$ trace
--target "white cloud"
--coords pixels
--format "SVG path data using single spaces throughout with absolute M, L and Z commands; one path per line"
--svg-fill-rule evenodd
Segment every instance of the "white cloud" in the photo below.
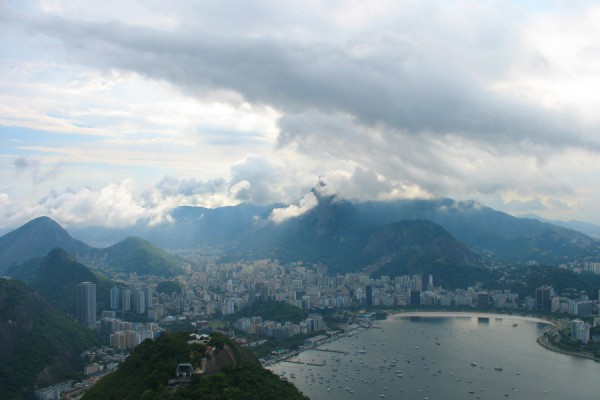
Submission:
M 590 88 L 600 85 L 598 45 L 600 6 L 592 2 L 538 3 L 535 8 L 518 2 L 443 1 L 323 2 L 207 2 L 179 1 L 166 7 L 158 2 L 111 1 L 102 7 L 74 0 L 11 3 L 2 7 L 0 50 L 12 67 L 0 74 L 0 132 L 9 139 L 0 143 L 0 167 L 12 174 L 0 189 L 9 196 L 15 215 L 51 213 L 78 224 L 98 222 L 87 210 L 107 207 L 103 189 L 115 196 L 110 224 L 163 220 L 175 205 L 231 205 L 241 201 L 290 203 L 304 195 L 320 176 L 326 176 L 326 193 L 357 200 L 447 196 L 474 199 L 504 210 L 536 207 L 536 211 L 597 220 L 598 178 L 600 141 L 599 94 Z M 304 208 L 298 204 L 280 214 L 288 216 Z M 125 178 L 140 188 L 120 188 Z M 2 225 L 15 220 L 6 214 Z M 51 192 L 40 205 L 35 201 Z
M 0 208 L 5 208 L 11 205 L 10 196 L 6 193 L 0 193 Z
M 269 217 L 270 220 L 276 223 L 280 223 L 289 219 L 297 217 L 302 215 L 309 211 L 318 205 L 318 200 L 314 193 L 311 192 L 306 194 L 297 204 L 292 204 L 287 207 L 283 208 L 277 208 L 273 209 Z

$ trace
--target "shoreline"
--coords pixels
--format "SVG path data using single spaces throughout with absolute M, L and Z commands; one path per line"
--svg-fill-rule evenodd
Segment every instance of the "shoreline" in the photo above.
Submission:
M 509 319 L 542 323 L 555 326 L 555 322 L 551 320 L 530 316 L 517 315 L 497 313 L 470 312 L 466 311 L 397 311 L 389 314 L 390 317 L 402 318 L 407 317 L 467 317 L 490 318 L 496 318 Z
M 578 357 L 595 361 L 596 362 L 600 362 L 600 358 L 596 357 L 589 353 L 580 352 L 576 352 L 564 349 L 561 348 L 553 344 L 548 340 L 548 336 L 554 333 L 563 327 L 560 321 L 552 321 L 553 327 L 551 330 L 540 336 L 536 340 L 537 344 L 549 351 L 552 351 L 556 353 Z
M 388 317 L 393 318 L 427 317 L 434 318 L 444 317 L 455 318 L 465 317 L 513 319 L 513 320 L 526 321 L 545 324 L 552 326 L 549 330 L 536 339 L 536 343 L 547 350 L 560 354 L 578 357 L 595 361 L 600 363 L 600 358 L 596 358 L 592 355 L 587 353 L 580 353 L 564 350 L 550 343 L 547 339 L 547 334 L 554 332 L 561 328 L 561 323 L 553 319 L 545 319 L 532 316 L 495 313 L 474 312 L 462 311 L 395 311 L 389 313 Z M 369 327 L 359 326 L 352 330 L 341 334 L 334 338 L 330 338 L 326 341 L 303 348 L 281 356 L 277 359 L 266 364 L 265 367 L 270 366 L 297 356 L 305 351 L 312 350 L 328 343 L 375 328 L 375 323 L 380 321 L 374 321 Z
M 417 311 L 401 312 L 403 311 L 390 314 L 390 317 L 402 318 L 411 317 L 465 317 L 500 318 L 509 316 L 511 319 L 528 321 L 547 324 L 552 326 L 550 330 L 541 335 L 536 339 L 536 343 L 547 350 L 560 354 L 578 357 L 595 361 L 600 363 L 600 358 L 595 357 L 591 354 L 566 350 L 551 344 L 548 340 L 548 336 L 560 329 L 562 325 L 559 321 L 552 319 L 542 319 L 537 317 L 525 316 L 520 315 L 516 316 L 508 314 L 497 314 L 462 312 L 452 312 L 434 311 L 430 312 L 424 311 Z

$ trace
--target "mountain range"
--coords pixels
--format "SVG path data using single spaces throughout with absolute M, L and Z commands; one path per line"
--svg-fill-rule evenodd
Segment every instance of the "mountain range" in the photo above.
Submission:
M 534 260 L 541 264 L 557 266 L 571 261 L 597 261 L 600 257 L 600 241 L 577 231 L 529 218 L 517 218 L 471 201 L 463 202 L 447 199 L 355 203 L 328 196 L 322 196 L 315 190 L 319 203 L 304 214 L 275 223 L 269 216 L 282 205 L 265 206 L 248 204 L 212 209 L 197 207 L 179 207 L 172 212 L 172 222 L 151 226 L 140 224 L 126 228 L 103 228 L 71 229 L 79 238 L 92 243 L 116 243 L 102 249 L 94 248 L 74 239 L 55 222 L 45 217 L 39 218 L 0 238 L 0 272 L 6 271 L 8 262 L 22 262 L 26 256 L 66 243 L 83 263 L 100 268 L 111 268 L 118 271 L 172 276 L 178 272 L 181 261 L 152 245 L 148 240 L 162 248 L 181 249 L 208 247 L 219 250 L 222 261 L 248 259 L 275 258 L 284 262 L 303 261 L 327 266 L 330 272 L 368 271 L 375 276 L 411 273 L 440 273 L 445 270 L 462 270 L 470 274 L 469 269 L 499 262 L 521 264 Z M 35 241 L 40 237 L 44 238 L 41 245 Z
M 54 248 L 59 247 L 75 255 L 92 252 L 92 248 L 84 243 L 71 237 L 67 231 L 49 217 L 40 217 L 30 221 L 19 228 L 6 234 L 0 238 L 0 274 L 4 273 L 12 264 L 17 264 L 33 258 L 45 256 L 48 252 Z
M 92 228 L 73 230 L 76 236 L 89 241 L 114 242 L 128 236 L 140 236 L 163 248 L 192 248 L 204 246 L 225 249 L 230 256 L 243 258 L 272 257 L 284 260 L 302 260 L 326 264 L 334 270 L 357 269 L 356 255 L 360 255 L 360 263 L 365 263 L 365 247 L 377 230 L 395 222 L 411 220 L 426 220 L 442 227 L 447 233 L 486 260 L 516 263 L 526 263 L 531 260 L 555 266 L 572 260 L 594 260 L 600 257 L 600 241 L 578 231 L 532 218 L 518 218 L 471 201 L 458 201 L 451 199 L 376 201 L 358 203 L 320 195 L 316 190 L 318 205 L 301 215 L 276 224 L 269 218 L 273 211 L 282 205 L 261 206 L 248 204 L 214 209 L 199 207 L 179 207 L 172 212 L 172 222 L 151 226 L 141 223 L 132 227 L 116 229 Z
M 12 277 L 18 270 L 23 270 L 19 275 L 21 279 L 30 278 L 27 274 L 31 274 L 37 262 L 32 260 L 44 257 L 55 248 L 59 248 L 73 255 L 75 259 L 95 269 L 111 269 L 118 272 L 161 275 L 162 276 L 173 276 L 180 272 L 183 261 L 177 257 L 172 256 L 143 239 L 135 237 L 128 237 L 118 243 L 102 249 L 93 247 L 73 238 L 66 230 L 53 220 L 47 217 L 40 217 L 30 221 L 19 228 L 0 237 L 0 274 L 5 274 L 9 270 Z M 61 256 L 56 252 L 55 256 Z

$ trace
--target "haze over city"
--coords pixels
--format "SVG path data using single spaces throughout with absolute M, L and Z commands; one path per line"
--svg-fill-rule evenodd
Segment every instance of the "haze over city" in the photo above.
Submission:
M 292 204 L 280 212 L 279 219 L 297 215 L 317 204 L 310 190 L 321 179 L 324 192 L 352 200 L 447 197 L 469 199 L 515 215 L 534 213 L 546 218 L 598 222 L 600 143 L 598 114 L 600 74 L 600 4 L 589 1 L 463 1 L 319 2 L 257 1 L 253 2 L 183 1 L 168 3 L 148 1 L 8 1 L 0 4 L 0 186 L 0 229 L 14 228 L 37 216 L 48 215 L 65 226 L 126 226 L 141 221 L 155 223 L 168 220 L 172 208 L 182 205 L 216 207 L 247 202 Z

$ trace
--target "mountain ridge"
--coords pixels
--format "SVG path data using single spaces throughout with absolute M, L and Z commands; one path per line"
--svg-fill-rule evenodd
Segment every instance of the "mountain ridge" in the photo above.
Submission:
M 29 260 L 44 257 L 55 248 L 61 248 L 74 256 L 77 260 L 93 269 L 112 268 L 121 272 L 136 272 L 144 274 L 152 273 L 160 275 L 171 276 L 179 272 L 182 261 L 158 248 L 146 240 L 141 238 L 130 237 L 104 249 L 92 247 L 70 236 L 70 234 L 56 222 L 48 217 L 39 217 L 8 233 L 0 238 L 0 274 L 5 274 L 9 269 L 13 275 L 17 267 L 24 265 L 25 269 Z
M 518 218 L 471 201 L 457 201 L 446 198 L 434 199 L 352 202 L 332 196 L 323 196 L 315 190 L 317 205 L 299 216 L 277 223 L 270 219 L 272 211 L 282 205 L 259 206 L 248 204 L 212 209 L 188 206 L 177 208 L 172 212 L 172 222 L 152 226 L 136 226 L 115 230 L 98 228 L 98 237 L 120 239 L 118 243 L 97 251 L 104 252 L 101 261 L 115 261 L 106 255 L 107 249 L 117 249 L 119 243 L 132 240 L 112 235 L 141 236 L 147 241 L 149 237 L 160 247 L 177 249 L 207 247 L 222 255 L 222 261 L 264 258 L 275 258 L 285 262 L 302 261 L 325 264 L 333 272 L 348 272 L 359 271 L 367 266 L 362 250 L 373 234 L 386 225 L 409 220 L 426 220 L 438 225 L 462 245 L 481 255 L 481 263 L 498 262 L 525 264 L 532 260 L 554 266 L 573 261 L 594 261 L 600 258 L 600 241 L 579 232 L 536 220 Z M 117 269 L 126 271 L 124 264 L 136 264 L 123 260 Z M 167 276 L 175 271 L 172 266 L 165 269 Z M 389 248 L 389 254 L 398 253 Z
M 69 233 L 61 226 L 49 217 L 43 216 L 30 221 L 18 228 L 0 237 L 0 274 L 2 274 L 13 264 L 23 262 L 36 257 L 40 257 L 45 255 L 51 250 L 56 247 L 60 247 L 74 254 L 91 251 L 91 247 L 82 242 L 71 237 Z

